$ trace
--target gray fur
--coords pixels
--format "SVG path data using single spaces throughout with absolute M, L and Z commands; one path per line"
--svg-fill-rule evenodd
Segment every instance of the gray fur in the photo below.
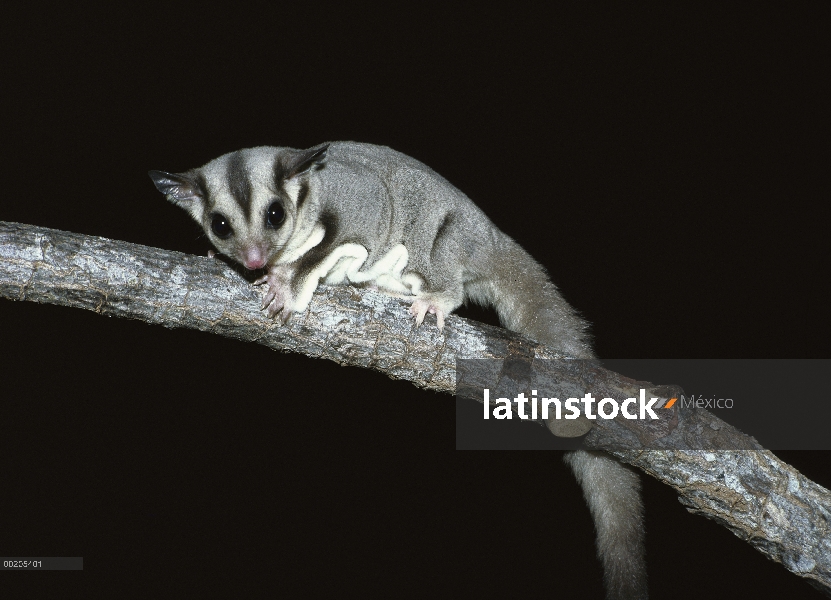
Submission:
M 427 166 L 387 147 L 351 142 L 335 142 L 304 150 L 263 146 L 223 155 L 200 168 L 176 175 L 157 171 L 149 172 L 158 189 L 200 223 L 218 250 L 248 267 L 268 266 L 268 273 L 257 282 L 269 284 L 264 303 L 270 314 L 286 321 L 293 312 L 303 312 L 319 282 L 367 285 L 413 299 L 411 311 L 419 324 L 427 311 L 436 314 L 438 325 L 466 300 L 494 307 L 506 328 L 516 331 L 574 358 L 594 358 L 587 334 L 587 325 L 563 299 L 543 268 L 515 242 L 498 229 L 470 199 Z M 576 450 L 565 457 L 582 487 L 597 529 L 598 553 L 604 566 L 608 599 L 646 599 L 642 512 L 637 474 L 606 455 Z M 217 212 L 228 220 L 234 233 L 223 240 L 212 231 L 212 219 Z M 277 201 L 285 212 L 285 219 L 277 228 L 267 225 L 267 210 Z
M 640 492 L 640 478 L 634 470 L 602 452 L 580 450 L 566 454 L 564 458 L 581 486 L 595 525 L 596 533 L 597 553 L 603 566 L 607 600 L 644 600 L 648 599 L 644 542 L 643 507 Z

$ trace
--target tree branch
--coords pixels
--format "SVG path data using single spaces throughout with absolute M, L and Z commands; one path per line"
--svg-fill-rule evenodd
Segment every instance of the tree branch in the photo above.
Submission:
M 343 286 L 321 286 L 304 315 L 295 315 L 287 326 L 279 327 L 259 310 L 261 293 L 222 261 L 101 238 L 0 221 L 0 297 L 84 308 L 108 316 L 137 319 L 171 328 L 186 327 L 262 344 L 276 350 L 332 360 L 340 364 L 370 368 L 421 387 L 482 401 L 482 388 L 497 389 L 506 373 L 514 382 L 529 383 L 527 373 L 533 372 L 535 385 L 551 390 L 588 390 L 611 397 L 628 397 L 641 387 L 662 398 L 680 394 L 681 388 L 634 381 L 585 361 L 563 360 L 556 352 L 506 330 L 450 316 L 442 335 L 434 325 L 416 328 L 404 302 L 369 290 Z M 589 447 L 604 450 L 673 487 L 688 510 L 714 520 L 831 597 L 831 492 L 804 477 L 746 435 L 709 413 L 677 404 L 659 421 L 598 420 L 584 442 Z M 468 368 L 462 385 L 456 390 L 456 358 L 473 358 L 501 360 L 502 370 Z

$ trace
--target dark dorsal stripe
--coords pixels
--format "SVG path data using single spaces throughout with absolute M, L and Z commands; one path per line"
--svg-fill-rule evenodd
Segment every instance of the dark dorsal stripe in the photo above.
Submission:
M 273 180 L 275 185 L 278 190 L 282 190 L 287 173 L 283 158 L 281 152 L 276 152 L 275 158 L 272 170 L 273 170 Z
M 288 174 L 285 162 L 285 158 L 282 152 L 277 152 L 272 169 L 272 175 L 275 187 L 278 191 L 287 197 L 290 195 L 286 192 L 285 185 L 285 181 Z
M 285 183 L 287 178 L 291 178 L 291 167 L 287 166 L 285 157 L 278 154 L 275 160 L 272 168 L 273 174 L 273 179 L 277 188 L 285 192 Z M 309 191 L 309 187 L 308 183 L 305 179 L 300 182 L 300 184 L 296 201 L 296 206 L 298 210 L 300 209 L 307 198 Z M 289 159 L 289 162 L 294 159 Z
M 229 162 L 226 176 L 230 192 L 235 201 L 241 206 L 250 223 L 251 220 L 251 212 L 252 190 L 251 184 L 242 152 L 238 151 L 231 155 Z

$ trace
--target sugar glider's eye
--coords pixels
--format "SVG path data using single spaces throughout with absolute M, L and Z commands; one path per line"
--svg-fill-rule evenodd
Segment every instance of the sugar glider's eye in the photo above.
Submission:
M 224 216 L 216 212 L 212 217 L 211 228 L 214 234 L 221 239 L 227 239 L 232 233 L 232 229 L 228 219 Z
M 267 211 L 266 218 L 267 225 L 273 228 L 277 228 L 282 224 L 285 219 L 285 212 L 282 206 L 279 202 L 275 201 L 269 207 Z

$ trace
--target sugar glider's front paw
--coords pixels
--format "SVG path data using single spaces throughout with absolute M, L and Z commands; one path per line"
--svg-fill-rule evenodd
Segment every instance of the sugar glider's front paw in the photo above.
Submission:
M 271 267 L 267 274 L 255 281 L 253 285 L 269 284 L 262 302 L 261 310 L 266 310 L 269 317 L 273 318 L 279 316 L 279 320 L 284 324 L 288 322 L 291 317 L 293 310 L 294 300 L 290 285 L 291 279 L 291 271 L 286 266 Z

